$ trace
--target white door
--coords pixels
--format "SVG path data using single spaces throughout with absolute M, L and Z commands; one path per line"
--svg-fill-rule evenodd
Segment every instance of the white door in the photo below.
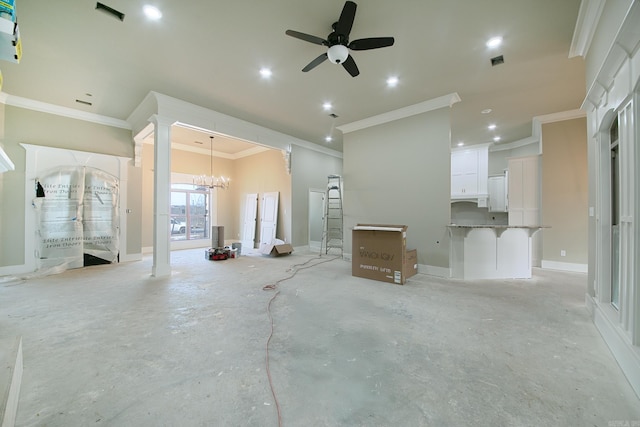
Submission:
M 264 246 L 272 243 L 276 236 L 278 210 L 279 192 L 269 192 L 268 193 L 264 193 L 262 201 L 261 223 L 260 232 L 260 249 L 262 250 Z
M 258 193 L 251 193 L 246 195 L 245 203 L 242 239 L 242 246 L 248 249 L 253 249 L 255 245 L 255 239 L 257 215 L 257 211 Z

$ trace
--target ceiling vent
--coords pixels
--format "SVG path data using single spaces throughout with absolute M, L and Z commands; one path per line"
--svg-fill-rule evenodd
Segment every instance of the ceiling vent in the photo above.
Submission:
M 504 63 L 504 59 L 503 55 L 499 55 L 501 56 L 498 56 L 491 58 L 491 65 L 494 66 L 499 65 Z
M 99 10 L 121 21 L 123 21 L 125 16 L 125 14 L 119 11 L 97 1 L 96 6 L 96 10 Z
M 92 106 L 92 103 L 90 102 L 78 99 L 76 99 L 75 102 L 78 103 L 89 106 Z

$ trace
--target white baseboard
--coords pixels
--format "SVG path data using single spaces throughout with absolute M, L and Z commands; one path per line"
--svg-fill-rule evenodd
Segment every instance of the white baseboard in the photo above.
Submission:
M 153 248 L 152 246 L 150 247 L 142 247 L 141 250 L 143 255 L 148 255 L 153 253 Z
M 593 299 L 593 297 L 587 293 L 586 295 L 585 293 L 585 307 L 593 319 L 593 317 L 595 309 L 595 305 Z
M 542 260 L 541 268 L 545 269 L 565 271 L 571 272 L 588 273 L 588 264 L 568 263 L 564 262 L 550 261 L 546 260 Z
M 439 277 L 446 278 L 450 278 L 451 276 L 449 267 L 441 267 L 428 265 L 418 264 L 418 273 L 423 274 Z
M 593 307 L 593 322 L 601 335 L 636 394 L 640 399 L 640 347 L 632 345 L 628 337 L 610 318 L 606 311 L 597 300 L 588 296 L 591 302 L 587 305 Z
M 5 276 L 11 276 L 22 275 L 27 273 L 31 273 L 31 271 L 28 271 L 26 264 L 21 265 L 9 266 L 4 267 L 0 267 L 0 277 Z
M 127 262 L 140 261 L 144 258 L 143 257 L 142 251 L 141 253 L 131 254 L 125 254 L 127 255 L 121 254 L 120 257 L 120 262 Z
M 8 384 L 1 384 L 6 391 L 3 396 L 0 396 L 0 407 L 0 425 L 5 426 L 14 427 L 18 409 L 19 397 L 23 372 L 23 363 L 22 338 L 18 337 L 13 345 L 3 355 L 3 369 L 2 382 L 8 381 Z

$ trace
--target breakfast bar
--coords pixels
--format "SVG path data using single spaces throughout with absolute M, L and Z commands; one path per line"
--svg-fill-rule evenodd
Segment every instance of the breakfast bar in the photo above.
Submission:
M 451 240 L 450 247 L 450 263 L 451 277 L 461 279 L 497 279 L 532 278 L 532 249 L 531 236 L 545 226 L 493 225 L 465 225 L 451 224 L 447 226 Z

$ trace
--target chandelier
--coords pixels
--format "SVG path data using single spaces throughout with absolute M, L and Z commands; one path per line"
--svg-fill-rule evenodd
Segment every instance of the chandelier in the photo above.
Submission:
M 201 175 L 193 177 L 193 184 L 199 187 L 206 187 L 211 189 L 216 188 L 227 189 L 230 183 L 230 179 L 222 176 L 221 177 L 217 177 L 213 175 L 213 141 L 214 137 L 210 135 L 210 171 L 209 175 Z

